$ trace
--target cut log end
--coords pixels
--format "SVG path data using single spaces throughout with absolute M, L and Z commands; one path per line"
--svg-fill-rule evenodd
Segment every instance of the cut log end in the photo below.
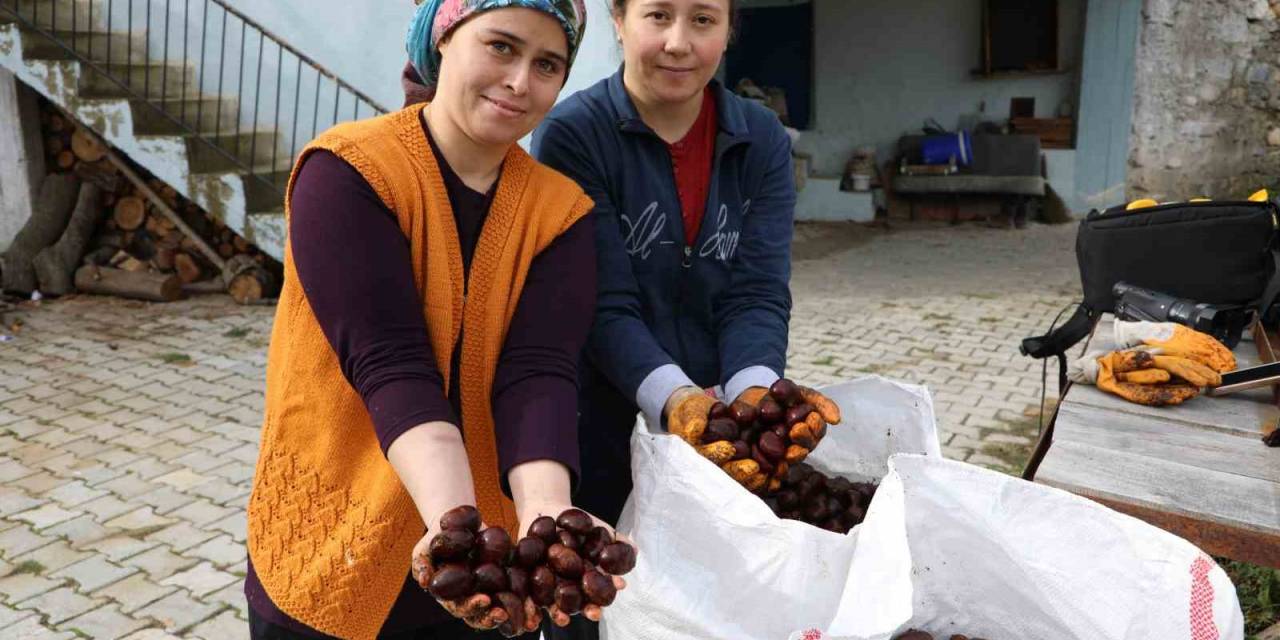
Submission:
M 176 253 L 173 257 L 173 266 L 181 283 L 188 284 L 200 280 L 203 273 L 199 264 L 191 255 L 184 253 Z
M 250 304 L 260 301 L 273 294 L 275 282 L 271 274 L 263 268 L 253 268 L 242 272 L 232 279 L 228 287 L 228 293 L 238 304 Z
M 136 196 L 120 197 L 114 206 L 113 218 L 120 229 L 134 230 L 142 226 L 146 218 L 146 210 L 144 201 Z
M 101 160 L 105 156 L 106 150 L 97 137 L 82 128 L 78 128 L 73 134 L 71 138 L 71 148 L 75 156 L 84 162 L 91 163 L 95 163 Z

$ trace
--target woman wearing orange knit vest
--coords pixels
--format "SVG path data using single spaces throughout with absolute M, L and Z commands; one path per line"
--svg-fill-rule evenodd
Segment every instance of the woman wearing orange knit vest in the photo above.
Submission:
M 593 203 L 574 182 L 535 162 L 516 143 L 546 116 L 563 85 L 586 24 L 582 0 L 427 0 L 416 12 L 407 40 L 410 58 L 434 94 L 432 100 L 385 116 L 337 126 L 313 141 L 298 158 L 286 198 L 289 231 L 285 277 L 268 356 L 265 422 L 248 517 L 249 570 L 245 586 L 253 638 L 489 638 L 509 614 L 487 595 L 437 602 L 418 583 L 442 514 L 461 505 L 476 505 L 486 525 L 504 527 L 513 539 L 534 519 L 570 508 L 570 491 L 578 475 L 576 396 L 577 361 L 591 324 L 596 292 Z M 524 627 L 507 633 L 536 630 L 544 616 L 526 599 Z M 549 619 L 563 626 L 569 617 L 552 606 Z M 592 605 L 582 613 L 597 620 L 602 610 Z

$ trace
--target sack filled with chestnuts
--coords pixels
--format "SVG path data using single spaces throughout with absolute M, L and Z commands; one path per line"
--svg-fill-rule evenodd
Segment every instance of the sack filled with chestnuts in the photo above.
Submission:
M 754 494 L 683 438 L 639 422 L 631 440 L 633 491 L 619 522 L 618 532 L 658 550 L 641 554 L 624 593 L 620 593 L 601 623 L 610 640 L 669 640 L 693 638 L 746 640 L 787 638 L 792 631 L 824 625 L 839 607 L 858 537 L 856 526 L 872 507 L 875 486 L 887 470 L 887 456 L 903 451 L 940 455 L 930 398 L 924 389 L 879 378 L 868 378 L 816 389 L 838 407 L 841 420 L 805 458 L 772 475 L 774 491 L 765 487 Z
M 531 523 L 524 538 L 513 542 L 505 530 L 498 527 L 482 528 L 479 511 L 472 506 L 461 506 L 442 515 L 439 532 L 431 539 L 426 556 L 414 559 L 414 573 L 419 583 L 451 612 L 468 620 L 492 615 L 494 608 L 502 611 L 499 631 L 509 638 L 536 629 L 541 609 L 565 623 L 568 617 L 611 605 L 623 583 L 619 577 L 633 570 L 637 555 L 633 545 L 616 539 L 609 530 L 596 524 L 586 512 L 569 508 L 556 518 L 542 515 Z M 476 595 L 488 596 L 488 606 L 472 604 Z

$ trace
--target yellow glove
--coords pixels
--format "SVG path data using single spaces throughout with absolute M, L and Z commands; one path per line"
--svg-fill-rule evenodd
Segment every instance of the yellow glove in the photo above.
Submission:
M 673 393 L 667 404 L 667 418 L 668 432 L 682 438 L 696 448 L 701 448 L 703 434 L 706 428 L 711 407 L 717 403 L 716 399 L 695 388 L 691 387 L 686 389 L 681 389 Z
M 1156 349 L 1156 355 L 1172 356 L 1189 359 L 1207 366 L 1220 373 L 1230 372 L 1236 368 L 1235 357 L 1227 347 L 1211 336 L 1176 323 L 1134 322 L 1115 321 L 1114 336 L 1117 350 L 1146 345 Z
M 1157 355 L 1146 349 L 1132 349 L 1101 354 L 1091 354 L 1073 364 L 1069 375 L 1073 381 L 1096 384 L 1098 388 L 1138 404 L 1153 406 L 1177 405 L 1199 394 L 1201 387 L 1220 385 L 1220 375 L 1212 369 L 1196 361 L 1181 357 Z

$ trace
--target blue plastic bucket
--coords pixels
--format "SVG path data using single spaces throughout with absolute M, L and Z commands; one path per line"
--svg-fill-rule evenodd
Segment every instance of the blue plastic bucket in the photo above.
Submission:
M 923 163 L 928 165 L 949 164 L 954 156 L 957 166 L 969 166 L 972 161 L 972 142 L 969 132 L 963 131 L 953 134 L 928 136 L 923 139 L 921 149 Z

